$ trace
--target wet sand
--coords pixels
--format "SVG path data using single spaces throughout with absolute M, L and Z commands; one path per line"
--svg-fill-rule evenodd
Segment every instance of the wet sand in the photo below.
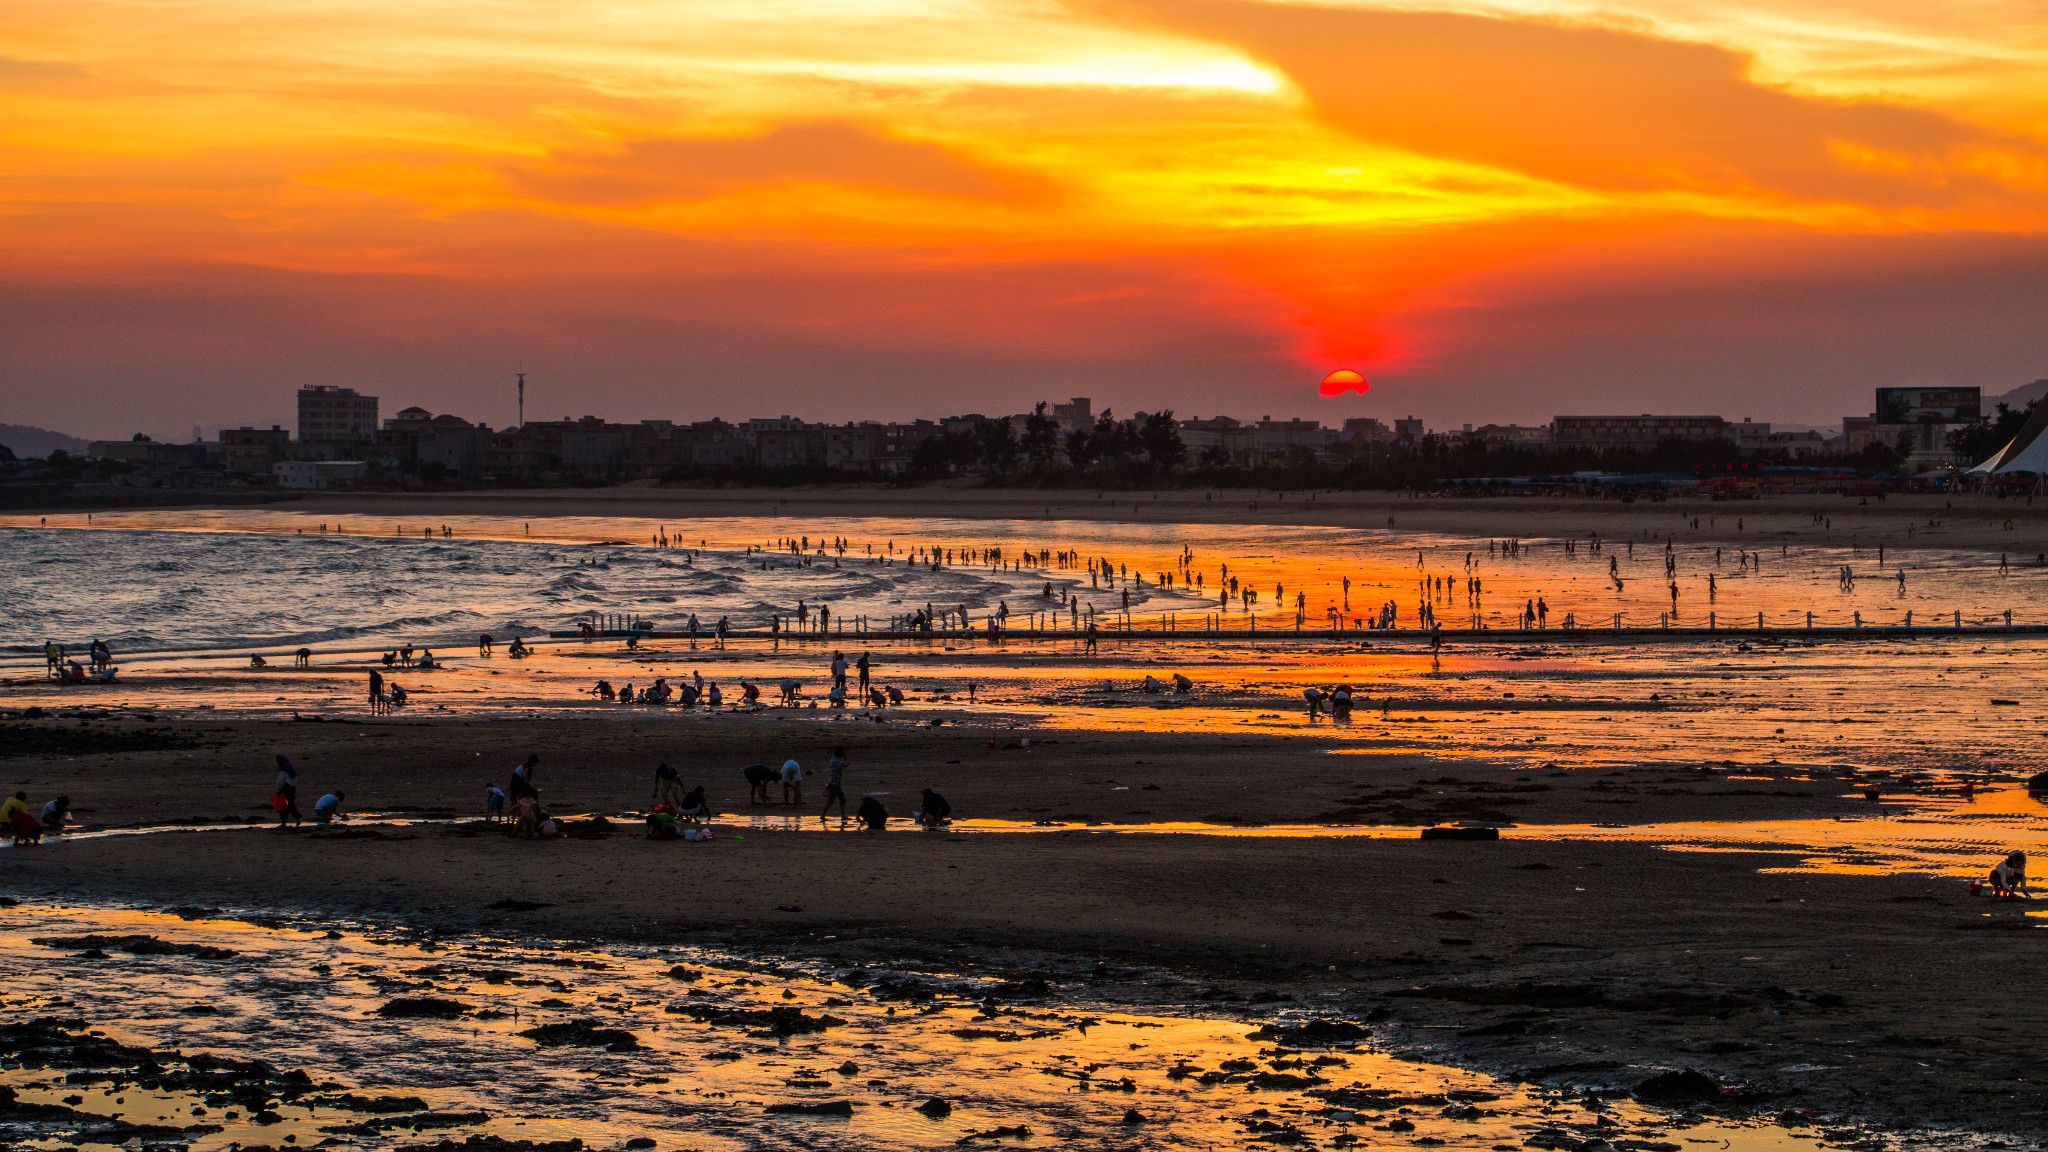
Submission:
M 607 840 L 518 843 L 464 824 L 360 825 L 338 834 L 219 831 L 80 839 L 0 856 L 9 895 L 43 899 L 140 902 L 357 916 L 434 931 L 496 930 L 571 939 L 724 944 L 770 953 L 1046 966 L 1114 996 L 1155 1003 L 1334 991 L 1395 1050 L 1623 1086 L 1662 1066 L 1693 1066 L 1767 1096 L 1770 1107 L 1815 1107 L 1891 1124 L 1933 1123 L 2042 1135 L 2048 1097 L 2030 1073 L 2048 1024 L 2048 995 L 2037 978 L 2048 944 L 2018 906 L 1968 898 L 1956 880 L 1759 872 L 1781 860 L 1750 853 L 1676 853 L 1636 844 L 1505 839 L 1498 843 L 1048 833 L 1036 835 L 819 835 L 752 829 L 710 844 Z M 376 724 L 45 721 L 6 730 L 13 747 L 37 730 L 40 754 L 0 760 L 6 790 L 68 791 L 90 825 L 264 819 L 274 750 L 299 761 L 303 799 L 343 786 L 354 808 L 468 817 L 486 779 L 501 781 L 518 756 L 542 752 L 541 788 L 559 809 L 617 811 L 644 803 L 654 761 L 665 759 L 709 785 L 715 810 L 746 811 L 737 765 L 794 755 L 816 769 L 834 739 L 851 744 L 850 793 L 883 790 L 900 816 L 927 783 L 948 795 L 960 816 L 1132 822 L 1511 821 L 1520 825 L 1819 817 L 1868 811 L 1824 770 L 1745 765 L 1740 776 L 1660 765 L 1562 774 L 1444 758 L 1332 754 L 1314 737 L 1035 732 L 1028 751 L 1017 733 L 948 726 L 861 735 L 791 717 L 723 735 L 618 717 L 599 721 L 398 721 Z M 82 729 L 128 751 L 66 752 Z M 489 907 L 506 899 L 544 905 L 524 912 Z
M 795 488 L 687 488 L 639 484 L 603 489 L 553 489 L 451 493 L 320 493 L 274 506 L 282 509 L 409 518 L 459 515 L 656 517 L 684 521 L 691 517 L 780 515 L 791 518 L 794 532 L 806 516 L 932 517 L 1254 524 L 1370 529 L 1385 528 L 1499 539 L 1551 537 L 1662 538 L 1755 547 L 1781 542 L 1970 548 L 2009 553 L 2016 564 L 2048 551 L 2048 503 L 1970 495 L 1853 496 L 1798 494 L 1734 501 L 1687 498 L 1664 501 L 1535 497 L 1414 497 L 1390 492 L 1258 492 L 1236 488 L 1107 492 L 1067 489 L 984 488 L 965 481 L 908 486 L 842 485 Z

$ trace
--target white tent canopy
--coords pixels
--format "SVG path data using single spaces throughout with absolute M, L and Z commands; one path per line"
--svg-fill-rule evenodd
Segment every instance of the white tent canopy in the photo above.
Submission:
M 2014 473 L 2028 473 L 2048 476 L 2048 434 L 2048 403 L 2036 404 L 2028 419 L 2011 441 L 1988 459 L 1969 471 L 1974 474 L 1995 475 Z

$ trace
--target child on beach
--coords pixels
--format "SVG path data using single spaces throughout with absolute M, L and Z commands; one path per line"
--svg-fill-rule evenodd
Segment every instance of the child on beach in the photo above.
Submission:
M 0 819 L 9 825 L 15 845 L 39 844 L 43 831 L 42 825 L 29 811 L 26 792 L 19 791 L 0 804 Z
M 314 814 L 316 825 L 328 825 L 339 819 L 341 806 L 345 800 L 345 792 L 338 790 L 324 795 L 315 803 Z
M 711 815 L 709 809 L 704 786 L 700 784 L 693 788 L 684 795 L 676 814 L 681 820 L 707 826 Z
M 485 797 L 486 823 L 498 823 L 503 819 L 507 801 L 507 796 L 504 790 L 487 781 Z
M 2012 852 L 1997 866 L 1992 870 L 1989 880 L 1994 895 L 2003 898 L 2033 898 L 2026 879 L 2026 855 L 2024 851 L 2017 850 Z

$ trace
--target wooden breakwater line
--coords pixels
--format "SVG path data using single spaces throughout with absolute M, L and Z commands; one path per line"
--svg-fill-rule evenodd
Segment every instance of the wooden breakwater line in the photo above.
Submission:
M 725 631 L 622 627 L 550 631 L 551 640 L 667 641 L 820 644 L 907 642 L 958 644 L 1061 643 L 1078 645 L 1241 642 L 1407 646 L 1476 641 L 1500 644 L 1627 644 L 1664 641 L 1735 640 L 1863 641 L 1939 637 L 2016 638 L 2048 636 L 2048 624 L 1958 621 L 1814 623 L 1726 622 L 1719 620 L 1694 625 L 1665 620 L 1653 625 L 1605 624 L 1601 626 L 1385 628 L 1179 626 L 1166 620 L 1148 628 L 1143 622 L 1085 627 L 934 628 L 873 627 L 858 619 L 828 628 L 750 628 Z

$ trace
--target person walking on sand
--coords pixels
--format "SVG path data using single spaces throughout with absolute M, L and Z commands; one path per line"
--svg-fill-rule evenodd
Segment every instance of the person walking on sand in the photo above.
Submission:
M 863 652 L 855 662 L 858 678 L 858 695 L 864 699 L 868 697 L 871 689 L 871 660 L 868 653 Z
M 831 676 L 834 687 L 844 692 L 846 686 L 849 664 L 842 652 L 835 652 L 830 665 Z
M 286 755 L 280 753 L 275 756 L 278 769 L 272 806 L 278 813 L 279 818 L 278 829 L 283 829 L 289 824 L 302 824 L 303 816 L 296 804 L 298 774 L 295 765 Z
M 843 788 L 843 779 L 848 763 L 843 745 L 834 748 L 828 764 L 823 807 L 820 814 L 821 825 L 826 823 L 831 808 L 836 799 L 840 809 L 840 821 L 843 828 L 848 821 L 847 800 Z

